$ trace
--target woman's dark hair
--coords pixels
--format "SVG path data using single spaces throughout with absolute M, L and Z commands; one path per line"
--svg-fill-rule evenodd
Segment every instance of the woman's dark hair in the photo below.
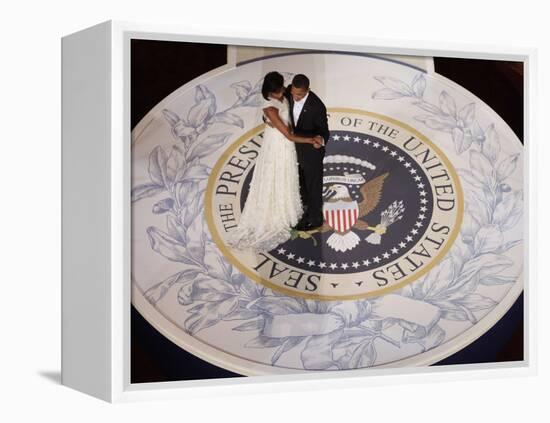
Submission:
M 284 77 L 280 73 L 276 71 L 272 71 L 265 75 L 262 87 L 262 94 L 265 99 L 269 100 L 268 94 L 272 92 L 276 92 L 283 88 L 284 88 Z

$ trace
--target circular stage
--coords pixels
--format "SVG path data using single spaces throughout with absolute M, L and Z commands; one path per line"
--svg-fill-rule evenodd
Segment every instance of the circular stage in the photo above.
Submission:
M 428 365 L 449 356 L 477 339 L 504 315 L 523 290 L 523 146 L 505 122 L 480 99 L 446 78 L 403 63 L 368 55 L 331 52 L 309 52 L 272 56 L 214 70 L 181 87 L 151 110 L 132 132 L 132 303 L 158 331 L 182 348 L 214 364 L 243 375 L 275 374 Z M 224 241 L 239 219 L 262 140 L 261 86 L 263 75 L 275 69 L 284 75 L 287 85 L 298 72 L 308 75 L 313 90 L 327 106 L 330 134 L 324 161 L 324 225 L 316 230 L 294 233 L 292 239 L 268 252 L 257 254 L 233 250 Z

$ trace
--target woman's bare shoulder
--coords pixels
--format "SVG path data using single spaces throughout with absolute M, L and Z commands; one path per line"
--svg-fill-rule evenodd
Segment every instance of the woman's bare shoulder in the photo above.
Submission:
M 276 100 L 272 99 L 267 99 L 269 100 L 264 99 L 262 105 L 262 109 L 268 108 L 270 107 L 274 107 L 278 109 L 281 108 L 282 104 Z M 277 104 L 278 103 L 280 104 Z

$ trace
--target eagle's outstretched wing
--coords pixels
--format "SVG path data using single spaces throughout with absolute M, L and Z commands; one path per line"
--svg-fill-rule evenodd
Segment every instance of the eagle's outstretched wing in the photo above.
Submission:
M 359 211 L 358 218 L 366 215 L 376 207 L 380 200 L 382 191 L 382 188 L 385 178 L 390 174 L 387 172 L 375 178 L 374 178 L 366 183 L 361 187 L 360 191 L 363 197 L 363 201 L 359 205 Z

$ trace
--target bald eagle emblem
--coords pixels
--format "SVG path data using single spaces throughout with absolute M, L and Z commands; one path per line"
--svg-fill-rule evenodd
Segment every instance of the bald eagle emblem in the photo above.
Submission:
M 385 173 L 363 184 L 360 189 L 363 198 L 360 203 L 351 198 L 347 185 L 336 183 L 324 188 L 323 197 L 323 213 L 325 222 L 318 232 L 334 231 L 327 240 L 327 244 L 336 251 L 344 252 L 354 248 L 360 243 L 360 238 L 352 229 L 374 231 L 364 240 L 372 244 L 380 244 L 382 235 L 386 233 L 388 226 L 402 218 L 404 207 L 402 201 L 395 201 L 380 214 L 380 223 L 372 226 L 362 219 L 377 207 L 381 199 L 384 182 L 389 173 Z

